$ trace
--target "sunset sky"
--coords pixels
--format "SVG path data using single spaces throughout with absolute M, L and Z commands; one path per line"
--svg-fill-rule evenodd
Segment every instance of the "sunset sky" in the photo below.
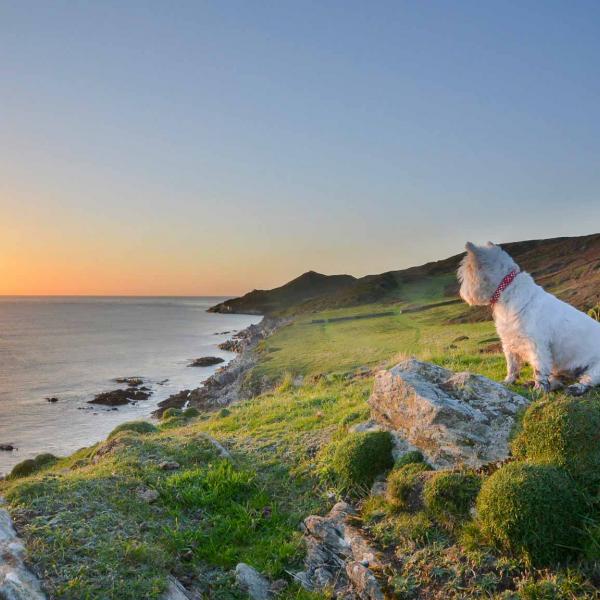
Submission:
M 361 275 L 405 267 L 460 252 L 466 239 L 495 242 L 600 232 L 600 3 L 579 1 L 352 2 L 348 1 L 98 2 L 0 1 L 0 294 L 73 294 L 228 295 L 281 284 L 306 270 Z

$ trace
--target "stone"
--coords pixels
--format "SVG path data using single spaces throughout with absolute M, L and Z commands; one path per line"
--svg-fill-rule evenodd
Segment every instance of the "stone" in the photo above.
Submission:
M 51 403 L 55 403 L 58 402 L 59 399 L 57 397 L 51 396 L 53 397 L 47 397 L 45 398 L 47 402 Z
M 181 582 L 172 576 L 168 576 L 168 585 L 167 589 L 161 597 L 161 600 L 190 600 L 194 597 L 187 593 L 187 591 L 181 583 Z
M 187 366 L 192 367 L 207 367 L 211 366 L 225 362 L 224 358 L 211 356 L 207 356 L 195 359 Z
M 456 373 L 433 364 L 409 358 L 390 369 L 377 372 L 372 394 L 369 400 L 372 418 L 406 442 L 406 446 L 419 449 L 435 468 L 452 468 L 462 465 L 478 468 L 486 464 L 504 461 L 509 455 L 508 439 L 518 411 L 528 404 L 528 400 L 500 384 L 485 377 L 466 372 Z
M 129 404 L 129 403 L 147 399 L 152 394 L 149 392 L 135 389 L 135 386 L 131 386 L 127 389 L 118 389 L 98 394 L 91 400 L 87 402 L 90 404 L 96 404 L 108 406 L 117 406 Z
M 337 598 L 371 598 L 375 600 L 381 600 L 383 596 L 378 583 L 371 569 L 382 570 L 383 566 L 379 554 L 371 545 L 361 530 L 352 523 L 357 512 L 345 502 L 338 502 L 326 516 L 310 516 L 305 519 L 303 526 L 307 551 L 305 561 L 305 570 L 294 575 L 295 579 L 306 589 L 320 591 L 324 590 L 333 591 Z
M 25 549 L 17 535 L 8 512 L 0 507 L 0 597 L 4 600 L 46 600 L 39 580 L 26 566 L 24 562 L 25 556 Z
M 245 563 L 238 563 L 235 569 L 236 582 L 240 588 L 250 596 L 254 600 L 267 600 L 272 598 L 270 582 L 253 568 Z
M 159 497 L 159 493 L 155 490 L 148 488 L 139 488 L 137 492 L 139 498 L 144 501 L 148 503 L 152 503 L 156 501 Z
M 16 449 L 12 444 L 0 444 L 0 451 L 12 451 Z
M 346 573 L 353 587 L 359 598 L 371 600 L 384 600 L 384 595 L 378 582 L 372 571 L 366 566 L 360 562 L 352 562 L 346 565 Z
M 180 468 L 180 464 L 178 462 L 174 461 L 161 461 L 158 466 L 161 470 L 165 470 L 168 471 L 172 470 L 176 470 Z

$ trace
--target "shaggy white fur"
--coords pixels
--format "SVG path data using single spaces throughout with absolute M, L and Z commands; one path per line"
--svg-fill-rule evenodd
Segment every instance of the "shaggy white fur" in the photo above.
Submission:
M 562 379 L 571 378 L 579 381 L 566 389 L 572 395 L 581 395 L 591 387 L 600 384 L 600 323 L 575 308 L 543 290 L 527 272 L 519 272 L 513 281 L 500 295 L 498 302 L 493 305 L 493 316 L 498 334 L 501 339 L 507 365 L 507 376 L 504 383 L 511 384 L 517 380 L 522 365 L 525 361 L 533 367 L 535 376 L 535 389 L 542 391 L 549 391 L 562 387 Z M 490 242 L 485 246 L 476 246 L 468 242 L 466 246 L 467 253 L 458 270 L 458 277 L 461 284 L 460 295 L 470 305 L 490 305 L 492 296 L 505 276 L 519 268 L 510 256 L 498 246 Z

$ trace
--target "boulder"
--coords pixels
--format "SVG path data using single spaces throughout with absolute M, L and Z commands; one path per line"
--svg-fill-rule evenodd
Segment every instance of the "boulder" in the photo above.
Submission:
M 394 432 L 406 445 L 418 448 L 425 456 L 428 462 L 437 468 L 452 468 L 463 464 L 477 469 L 485 464 L 504 461 L 509 455 L 508 439 L 518 411 L 528 404 L 528 400 L 500 384 L 485 377 L 466 372 L 456 373 L 433 364 L 409 358 L 390 369 L 377 372 L 372 394 L 369 400 L 372 417 L 385 428 Z
M 207 356 L 195 359 L 187 366 L 192 367 L 207 367 L 211 366 L 225 362 L 224 358 L 211 356 Z
M 269 600 L 272 596 L 270 582 L 253 568 L 245 563 L 238 563 L 235 569 L 236 582 L 241 589 L 248 594 L 252 600 Z
M 17 535 L 8 512 L 0 507 L 0 597 L 4 600 L 45 600 L 46 597 L 37 578 L 26 566 L 24 562 L 25 556 L 25 549 Z
M 94 404 L 98 404 L 108 406 L 118 406 L 127 404 L 141 400 L 145 400 L 152 394 L 148 391 L 138 390 L 132 386 L 126 389 L 116 389 L 111 391 L 100 393 L 87 403 Z

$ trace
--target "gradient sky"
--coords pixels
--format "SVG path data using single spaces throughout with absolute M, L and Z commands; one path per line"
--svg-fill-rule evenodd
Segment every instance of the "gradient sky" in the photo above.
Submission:
M 307 270 L 360 275 L 405 267 L 460 252 L 466 239 L 496 242 L 600 232 L 600 2 L 448 1 L 383 2 L 322 1 L 116 2 L 0 0 L 0 294 L 233 294 L 278 285 Z

